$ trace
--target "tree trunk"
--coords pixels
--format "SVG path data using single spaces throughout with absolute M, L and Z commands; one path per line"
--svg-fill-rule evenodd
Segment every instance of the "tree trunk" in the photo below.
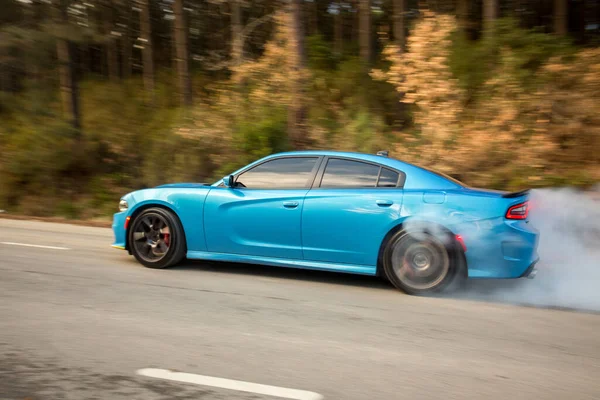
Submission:
M 132 12 L 131 8 L 131 4 L 129 1 L 125 1 L 126 9 L 126 26 L 125 26 L 122 38 L 122 75 L 124 79 L 128 79 L 131 77 L 132 63 L 132 53 L 131 32 L 131 28 L 132 20 L 131 16 Z
M 192 103 L 192 97 L 191 82 L 189 70 L 188 36 L 183 6 L 183 0 L 175 0 L 173 6 L 175 20 L 174 20 L 177 62 L 177 68 L 179 92 L 182 104 L 189 107 Z
M 468 28 L 469 4 L 469 0 L 458 0 L 456 10 L 458 21 L 460 28 L 464 30 Z
M 93 47 L 97 52 L 97 56 L 100 60 L 94 60 L 97 67 L 97 71 L 101 76 L 105 76 L 107 73 L 107 66 L 106 60 L 108 59 L 106 53 L 106 46 L 104 46 L 102 42 L 98 41 L 99 42 L 91 42 L 98 45 Z M 91 12 L 93 21 L 96 25 L 100 35 L 105 34 L 105 30 L 104 19 L 105 21 L 104 9 L 101 3 L 98 3 L 98 6 L 95 6 Z
M 393 25 L 394 39 L 398 46 L 400 46 L 401 51 L 405 51 L 405 33 L 404 22 L 405 4 L 405 0 L 393 0 Z
M 75 129 L 79 130 L 81 126 L 78 85 L 75 74 L 75 65 L 73 59 L 73 47 L 69 40 L 62 37 L 58 37 L 56 45 L 57 57 L 59 65 L 59 73 L 61 101 L 64 114 Z M 59 24 L 64 25 L 68 24 L 67 9 L 66 4 L 63 2 L 56 5 L 54 11 L 56 16 L 56 20 Z
M 231 58 L 234 65 L 236 66 L 240 64 L 242 60 L 243 56 L 243 41 L 241 36 L 242 34 L 242 26 L 241 9 L 240 0 L 231 0 L 231 42 L 232 46 L 231 51 Z
M 359 32 L 359 2 L 362 0 L 351 0 L 350 3 L 352 8 L 355 12 L 350 13 L 350 18 L 347 18 L 348 29 L 350 32 L 350 40 L 354 43 L 358 43 L 360 35 Z
M 105 11 L 103 21 L 106 38 L 106 51 L 109 79 L 112 81 L 118 81 L 119 75 L 118 54 L 116 37 L 112 33 L 114 28 L 113 7 L 112 1 L 105 5 Z
M 79 55 L 79 65 L 80 77 L 84 79 L 86 75 L 87 75 L 89 71 L 89 67 L 91 63 L 90 58 L 91 46 L 87 42 L 79 47 L 80 54 Z
M 483 9 L 484 29 L 489 31 L 493 26 L 494 22 L 498 17 L 499 11 L 499 7 L 498 0 L 483 0 Z
M 568 30 L 568 21 L 567 17 L 568 9 L 568 0 L 554 0 L 554 33 L 561 35 L 566 35 Z
M 334 53 L 340 56 L 343 52 L 343 46 L 344 20 L 342 12 L 342 8 L 340 2 L 338 2 L 338 8 L 337 12 L 334 16 Z
M 308 32 L 309 37 L 318 33 L 318 13 L 317 0 L 314 0 L 309 2 L 304 2 L 306 8 L 307 14 Z
M 75 78 L 75 70 L 72 55 L 73 52 L 72 45 L 68 40 L 60 38 L 57 41 L 57 56 L 59 64 L 60 85 L 61 93 L 61 99 L 64 113 L 67 115 L 74 128 L 79 129 L 80 125 L 79 95 L 77 82 Z
M 142 54 L 143 62 L 143 73 L 144 87 L 151 101 L 154 97 L 154 71 L 153 48 L 151 33 L 151 26 L 149 4 L 149 0 L 142 0 L 140 3 L 141 8 L 140 17 L 140 33 L 143 44 Z
M 291 26 L 289 39 L 292 49 L 290 71 L 291 78 L 291 100 L 288 109 L 288 136 L 294 148 L 301 148 L 305 142 L 305 122 L 306 112 L 304 104 L 304 82 L 303 77 L 305 65 L 304 38 L 302 14 L 302 0 L 291 0 L 290 7 Z
M 359 39 L 360 55 L 364 62 L 368 64 L 371 62 L 372 55 L 371 40 L 371 0 L 360 0 L 359 7 Z
M 586 12 L 587 4 L 586 0 L 581 0 L 579 6 L 579 11 L 580 9 L 578 20 L 578 42 L 583 45 L 586 41 L 586 25 L 587 17 L 586 19 L 587 14 Z

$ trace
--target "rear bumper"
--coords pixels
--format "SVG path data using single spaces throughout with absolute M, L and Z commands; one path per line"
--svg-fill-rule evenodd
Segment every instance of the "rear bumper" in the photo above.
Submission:
M 536 266 L 539 260 L 539 258 L 531 264 L 525 271 L 521 276 L 521 278 L 525 278 L 532 279 L 537 275 L 537 271 L 538 271 Z
M 536 265 L 539 260 L 537 249 L 539 238 L 539 232 L 526 221 L 511 221 L 500 218 L 493 221 L 486 221 L 478 225 L 479 230 L 460 232 L 467 248 L 465 255 L 467 260 L 468 274 L 470 278 L 514 279 L 524 277 L 533 277 L 536 273 Z

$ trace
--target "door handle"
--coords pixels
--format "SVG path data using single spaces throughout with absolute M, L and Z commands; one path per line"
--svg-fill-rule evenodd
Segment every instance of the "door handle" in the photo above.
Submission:
M 376 204 L 381 207 L 388 207 L 392 205 L 393 203 L 394 202 L 390 200 L 386 200 L 380 199 L 381 200 L 376 200 Z
M 284 201 L 283 204 L 284 207 L 287 208 L 294 208 L 298 207 L 299 203 L 298 201 Z

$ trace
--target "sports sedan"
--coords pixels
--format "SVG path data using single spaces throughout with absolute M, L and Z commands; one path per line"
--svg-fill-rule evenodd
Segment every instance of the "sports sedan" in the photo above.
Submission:
M 284 267 L 324 270 L 386 277 L 396 287 L 410 294 L 422 294 L 446 288 L 453 281 L 466 278 L 510 278 L 533 277 L 536 272 L 538 233 L 528 221 L 529 191 L 510 193 L 470 188 L 449 177 L 387 156 L 387 152 L 369 154 L 321 151 L 304 151 L 275 154 L 256 161 L 212 184 L 176 183 L 132 192 L 122 197 L 113 224 L 115 239 L 114 247 L 126 250 L 142 264 L 151 268 L 165 268 L 181 262 L 184 258 L 217 261 L 253 263 Z

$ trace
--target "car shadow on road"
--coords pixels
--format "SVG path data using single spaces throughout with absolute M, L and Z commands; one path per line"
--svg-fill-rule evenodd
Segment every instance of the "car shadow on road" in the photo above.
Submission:
M 358 287 L 380 291 L 396 292 L 400 296 L 406 295 L 402 292 L 397 290 L 384 278 L 372 276 L 348 274 L 336 272 L 279 267 L 239 263 L 203 261 L 199 260 L 187 260 L 169 269 L 177 271 L 195 271 L 199 273 L 206 272 L 228 275 L 241 275 L 293 281 L 298 280 L 323 284 Z M 467 280 L 461 287 L 452 290 L 425 296 L 442 300 L 463 301 L 471 301 L 511 305 L 516 306 L 542 308 L 567 311 L 574 311 L 599 314 L 600 311 L 581 307 L 567 307 L 549 303 L 543 298 L 531 296 L 532 291 L 543 292 L 550 290 L 540 281 L 522 278 L 520 279 L 479 279 Z
M 187 260 L 179 265 L 170 268 L 174 270 L 207 271 L 214 273 L 244 275 L 286 280 L 298 280 L 328 284 L 346 286 L 362 287 L 371 289 L 397 291 L 386 279 L 381 277 L 341 273 L 335 272 L 279 267 L 240 263 L 218 262 L 211 262 L 195 260 Z M 449 298 L 459 300 L 479 300 L 489 302 L 512 303 L 511 295 L 521 288 L 525 288 L 532 281 L 527 279 L 518 279 L 514 280 L 467 280 L 460 289 L 454 289 L 448 292 L 432 294 L 427 297 L 442 298 Z
M 169 269 L 175 270 L 188 270 L 207 271 L 215 273 L 257 276 L 268 278 L 288 280 L 298 280 L 328 284 L 361 287 L 385 290 L 395 290 L 389 282 L 382 278 L 374 276 L 361 275 L 315 270 L 311 270 L 292 268 L 239 263 L 203 261 L 197 260 L 186 260 L 180 264 Z

